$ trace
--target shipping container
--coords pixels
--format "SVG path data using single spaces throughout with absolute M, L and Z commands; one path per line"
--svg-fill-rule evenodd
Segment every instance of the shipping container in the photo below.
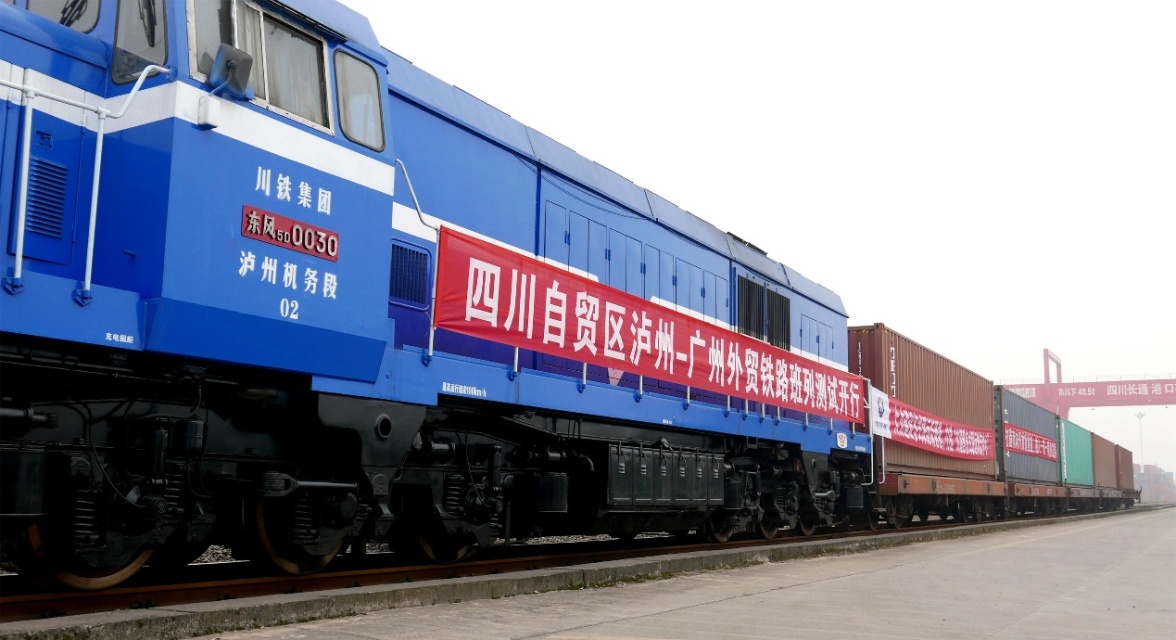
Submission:
M 1116 464 L 1115 445 L 1110 441 L 1096 434 L 1091 433 L 1094 481 L 1094 486 L 1102 488 L 1117 488 L 1118 481 Z
M 1060 448 L 1058 442 L 1058 418 L 1051 412 L 998 385 L 995 392 L 995 426 L 997 430 L 998 452 L 1003 465 L 1001 471 L 1005 480 L 1039 482 L 1053 484 L 1059 483 Z
M 880 324 L 849 328 L 850 372 L 870 379 L 873 386 L 889 396 L 940 418 L 987 430 L 993 430 L 993 382 Z M 890 440 L 875 439 L 878 464 L 885 458 L 885 471 L 891 473 L 949 474 L 953 476 L 973 478 L 996 478 L 996 460 L 968 460 L 946 456 Z
M 1126 491 L 1134 491 L 1133 464 L 1133 452 L 1117 445 L 1115 446 L 1116 458 L 1117 480 L 1117 488 Z
M 1091 433 L 1080 426 L 1064 418 L 1058 418 L 1060 426 L 1059 431 L 1062 440 L 1061 445 L 1061 469 L 1063 485 L 1071 486 L 1084 486 L 1089 487 L 1094 485 L 1094 480 Z

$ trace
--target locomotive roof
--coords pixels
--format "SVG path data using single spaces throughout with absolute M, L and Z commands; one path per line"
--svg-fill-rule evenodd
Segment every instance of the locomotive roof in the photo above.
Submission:
M 839 295 L 782 264 L 771 259 L 764 253 L 730 236 L 710 223 L 599 164 L 580 155 L 567 146 L 536 130 L 521 123 L 502 111 L 422 70 L 392 51 L 383 49 L 388 61 L 388 80 L 392 91 L 441 114 L 513 151 L 576 181 L 614 201 L 781 283 L 814 301 L 842 315 L 848 315 Z
M 353 9 L 335 0 L 280 0 L 280 5 L 283 9 L 301 15 L 300 17 L 343 37 L 351 44 L 358 44 L 370 51 L 364 52 L 378 55 L 383 50 L 368 19 Z M 263 0 L 263 2 L 275 2 L 279 0 Z

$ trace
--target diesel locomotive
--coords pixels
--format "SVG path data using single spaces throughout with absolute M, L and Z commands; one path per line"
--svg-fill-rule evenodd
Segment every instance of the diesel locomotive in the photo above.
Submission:
M 380 45 L 367 19 L 333 0 L 5 0 L 0 11 L 0 232 L 5 246 L 0 307 L 0 545 L 7 568 L 84 590 L 118 585 L 144 566 L 183 566 L 215 542 L 293 574 L 319 570 L 343 550 L 378 541 L 443 562 L 529 536 L 575 533 L 703 532 L 715 539 L 858 524 L 871 527 L 894 516 L 875 491 L 872 438 L 865 424 L 869 382 L 848 372 L 847 313 L 838 295 L 729 234 L 416 67 Z

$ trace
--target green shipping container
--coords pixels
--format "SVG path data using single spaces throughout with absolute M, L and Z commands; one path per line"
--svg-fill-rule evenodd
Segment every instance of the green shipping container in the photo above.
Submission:
M 1070 486 L 1094 486 L 1093 458 L 1091 432 L 1068 420 L 1060 417 L 1059 433 L 1062 435 L 1060 468 L 1062 484 Z

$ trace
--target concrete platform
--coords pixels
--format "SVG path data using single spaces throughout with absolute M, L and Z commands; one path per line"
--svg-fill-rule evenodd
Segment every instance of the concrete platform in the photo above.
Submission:
M 1170 638 L 1176 628 L 1176 508 L 1081 517 L 1048 526 L 1026 526 L 1034 521 L 1003 523 L 934 532 L 903 532 L 861 540 L 852 539 L 746 550 L 730 550 L 493 576 L 272 597 L 0 625 L 0 637 L 66 638 L 188 637 L 221 638 L 529 638 L 555 640 L 658 638 L 1053 638 Z M 256 630 L 230 633 L 224 631 L 251 627 Z

